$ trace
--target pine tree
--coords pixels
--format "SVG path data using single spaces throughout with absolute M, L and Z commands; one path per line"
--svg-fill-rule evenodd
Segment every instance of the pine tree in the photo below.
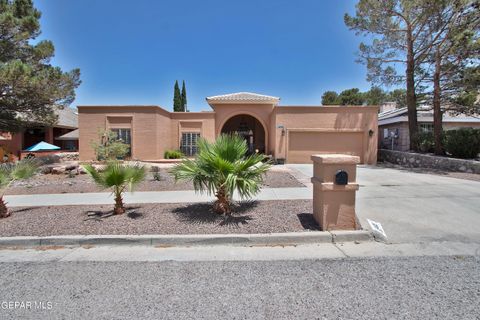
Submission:
M 186 92 L 185 81 L 183 81 L 181 93 L 182 107 L 182 111 L 185 112 L 187 111 L 187 99 Z
M 361 43 L 358 61 L 365 64 L 368 70 L 367 79 L 377 85 L 392 85 L 405 84 L 410 142 L 410 149 L 418 150 L 417 96 L 421 91 L 419 85 L 422 78 L 418 73 L 421 65 L 427 57 L 428 46 L 425 46 L 425 41 L 429 36 L 427 28 L 431 12 L 425 4 L 429 0 L 391 0 L 387 1 L 369 0 L 359 0 L 356 6 L 356 11 L 354 16 L 346 14 L 344 19 L 348 28 L 355 31 L 357 35 L 369 35 L 370 43 Z
M 178 81 L 175 81 L 174 89 L 173 108 L 174 112 L 181 112 L 182 110 L 182 99 L 178 83 Z
M 63 108 L 69 106 L 75 98 L 75 90 L 80 84 L 80 69 L 75 69 L 68 71 L 64 71 L 60 68 L 53 65 L 50 60 L 54 55 L 54 44 L 48 40 L 37 40 L 41 32 L 40 25 L 41 12 L 34 7 L 32 0 L 0 0 L 0 130 L 15 132 L 31 125 L 40 123 L 44 125 L 55 123 L 56 119 L 55 111 L 57 107 Z

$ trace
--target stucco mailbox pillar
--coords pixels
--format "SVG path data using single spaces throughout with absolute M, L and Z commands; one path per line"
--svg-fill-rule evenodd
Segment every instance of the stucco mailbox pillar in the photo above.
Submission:
M 315 219 L 320 226 L 321 230 L 352 230 L 356 229 L 355 197 L 359 186 L 356 182 L 356 166 L 360 161 L 360 157 L 340 154 L 320 154 L 311 156 L 314 167 L 314 173 L 311 180 L 313 184 L 313 214 Z

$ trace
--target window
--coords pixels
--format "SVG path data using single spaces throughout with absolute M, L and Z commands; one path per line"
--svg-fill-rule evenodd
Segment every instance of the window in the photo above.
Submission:
M 419 131 L 423 133 L 428 133 L 433 132 L 433 124 L 431 123 L 420 123 L 419 126 L 420 130 Z
M 127 157 L 131 156 L 131 130 L 129 129 L 111 129 L 111 131 L 117 134 L 117 139 L 128 145 L 129 145 L 129 149 L 127 155 L 126 154 Z
M 131 145 L 131 130 L 129 129 L 113 129 L 111 130 L 117 134 L 117 138 L 126 144 Z
M 196 154 L 197 152 L 197 143 L 200 137 L 200 133 L 184 132 L 182 135 L 180 149 L 186 156 L 192 156 Z

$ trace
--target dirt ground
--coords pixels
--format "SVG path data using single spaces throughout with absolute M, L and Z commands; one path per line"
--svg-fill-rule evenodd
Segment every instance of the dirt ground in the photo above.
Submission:
M 275 201 L 256 201 L 239 203 L 235 206 L 234 213 L 231 217 L 226 218 L 211 211 L 212 203 L 158 204 L 150 204 L 128 205 L 127 213 L 120 215 L 111 215 L 113 205 L 89 206 L 64 206 L 13 208 L 11 216 L 0 221 L 0 236 L 40 236 L 63 235 L 115 235 L 160 234 L 264 233 L 293 232 L 299 231 L 318 230 L 318 226 L 315 222 L 312 215 L 312 200 L 277 200 Z
M 54 175 L 52 174 L 39 174 L 29 179 L 15 182 L 6 192 L 7 195 L 34 194 L 80 193 L 97 192 L 102 192 L 103 190 L 97 186 L 87 174 L 76 175 L 72 178 L 65 174 Z M 167 168 L 161 168 L 160 173 L 161 177 L 160 181 L 154 180 L 152 173 L 148 173 L 146 180 L 136 187 L 135 191 L 160 191 L 183 190 L 193 190 L 193 184 L 183 181 L 175 182 L 173 177 L 169 174 Z M 306 187 L 292 176 L 288 171 L 270 170 L 267 174 L 264 181 L 263 186 L 271 188 L 296 187 Z

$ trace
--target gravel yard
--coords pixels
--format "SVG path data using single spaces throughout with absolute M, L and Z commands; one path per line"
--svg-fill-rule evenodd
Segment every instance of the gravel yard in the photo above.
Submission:
M 6 195 L 35 194 L 81 193 L 94 192 L 100 192 L 103 190 L 98 188 L 89 176 L 85 174 L 75 176 L 71 178 L 66 174 L 61 174 L 57 175 L 51 174 L 40 174 L 30 179 L 16 182 L 6 191 Z M 168 169 L 160 168 L 161 180 L 159 181 L 154 180 L 152 173 L 148 173 L 146 180 L 135 189 L 137 191 L 153 191 L 194 190 L 191 183 L 180 181 L 176 183 L 173 178 L 168 172 Z M 293 177 L 288 171 L 271 170 L 267 174 L 263 186 L 271 188 L 296 187 L 306 187 Z
M 152 204 L 128 205 L 126 214 L 115 216 L 108 216 L 112 211 L 113 205 L 91 206 L 65 206 L 12 208 L 12 216 L 0 221 L 0 236 L 30 236 L 112 234 L 130 235 L 143 234 L 209 234 L 232 233 L 270 233 L 318 230 L 318 226 L 315 222 L 312 215 L 312 200 L 277 200 L 275 201 L 265 201 L 245 202 L 237 205 L 232 216 L 227 218 L 212 212 L 210 203 L 165 204 Z

